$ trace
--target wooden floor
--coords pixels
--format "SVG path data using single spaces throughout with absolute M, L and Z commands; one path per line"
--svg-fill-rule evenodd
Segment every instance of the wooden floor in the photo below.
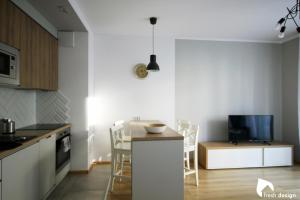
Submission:
M 256 193 L 257 178 L 261 178 L 272 182 L 275 189 L 274 193 L 289 193 L 296 194 L 296 198 L 291 199 L 300 199 L 300 164 L 293 167 L 258 168 L 248 169 L 243 169 L 211 170 L 199 169 L 199 187 L 195 187 L 195 180 L 194 175 L 189 175 L 185 180 L 185 188 L 184 199 L 199 200 L 216 200 L 220 199 L 225 200 L 244 200 L 267 199 L 269 198 L 260 198 Z M 130 190 L 131 186 L 130 182 L 115 182 L 115 191 L 107 196 L 109 200 L 127 200 L 131 199 L 131 195 Z M 268 193 L 272 191 L 264 191 Z M 282 199 L 289 199 L 287 198 L 279 198 Z

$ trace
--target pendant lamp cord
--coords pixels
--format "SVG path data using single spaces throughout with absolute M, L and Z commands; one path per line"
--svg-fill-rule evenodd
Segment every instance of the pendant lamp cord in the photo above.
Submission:
M 152 31 L 152 51 L 153 49 L 152 54 L 154 54 L 154 26 L 153 24 Z

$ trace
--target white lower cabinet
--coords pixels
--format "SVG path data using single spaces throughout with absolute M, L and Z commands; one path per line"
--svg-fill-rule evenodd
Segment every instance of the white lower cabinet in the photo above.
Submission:
M 291 147 L 277 147 L 273 148 L 269 147 L 271 148 L 264 148 L 264 165 L 265 167 L 274 166 L 290 166 L 293 164 L 292 155 L 293 154 L 292 149 Z
M 207 149 L 207 169 L 215 169 L 238 168 L 261 167 L 289 166 L 293 165 L 293 146 L 274 146 L 275 147 L 269 146 L 265 147 L 243 148 L 237 146 L 236 148 L 229 148 Z
M 6 157 L 2 161 L 2 200 L 38 200 L 39 198 L 39 144 L 37 143 Z
M 262 149 L 260 148 L 245 148 L 241 149 L 224 149 L 208 150 L 208 169 L 212 169 L 231 168 L 258 167 L 262 167 L 263 163 L 262 162 Z
M 40 199 L 46 199 L 49 194 L 49 192 L 51 192 L 55 185 L 55 161 L 56 143 L 56 139 L 54 134 L 50 137 L 42 139 L 39 143 L 39 161 L 40 159 L 39 171 Z
M 2 173 L 1 175 L 2 171 L 2 162 L 0 159 L 0 200 L 2 199 Z
M 57 136 L 53 135 L 52 136 L 42 139 L 37 143 L 21 150 L 13 154 L 2 159 L 2 181 L 0 187 L 1 191 L 0 189 L 0 200 L 39 200 L 46 199 L 50 192 L 54 189 L 55 185 L 55 171 L 56 137 Z M 0 166 L 0 173 L 1 171 L 1 164 Z

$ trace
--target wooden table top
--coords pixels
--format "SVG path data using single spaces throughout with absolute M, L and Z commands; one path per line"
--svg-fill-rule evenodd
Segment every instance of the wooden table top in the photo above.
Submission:
M 174 130 L 168 127 L 167 128 L 163 133 L 154 134 L 152 133 L 147 133 L 147 132 L 144 127 L 146 125 L 148 125 L 152 123 L 162 123 L 156 120 L 144 120 L 142 121 L 130 121 L 128 124 L 128 128 L 131 136 L 131 140 L 134 141 L 146 141 L 165 140 L 183 140 L 184 138 L 183 136 L 179 134 Z
M 222 149 L 231 148 L 235 149 L 238 148 L 254 148 L 261 147 L 265 148 L 286 147 L 292 147 L 293 145 L 275 141 L 274 142 L 270 142 L 270 145 L 261 143 L 249 142 L 240 142 L 236 145 L 227 141 L 223 141 L 225 142 L 200 142 L 199 144 L 202 146 L 207 149 Z
M 7 150 L 1 150 L 0 153 L 0 159 L 2 159 L 17 152 L 38 142 L 42 139 L 57 133 L 67 128 L 70 128 L 71 126 L 70 124 L 66 124 L 66 125 L 62 127 L 55 130 L 24 130 L 16 131 L 15 135 L 18 136 L 36 136 L 36 137 L 22 143 L 23 144 L 15 148 Z

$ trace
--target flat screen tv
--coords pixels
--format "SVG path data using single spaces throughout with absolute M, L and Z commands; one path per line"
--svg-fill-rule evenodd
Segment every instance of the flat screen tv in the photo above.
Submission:
M 229 115 L 228 118 L 228 125 L 229 141 L 235 143 L 242 141 L 266 142 L 274 141 L 273 140 L 273 115 Z

